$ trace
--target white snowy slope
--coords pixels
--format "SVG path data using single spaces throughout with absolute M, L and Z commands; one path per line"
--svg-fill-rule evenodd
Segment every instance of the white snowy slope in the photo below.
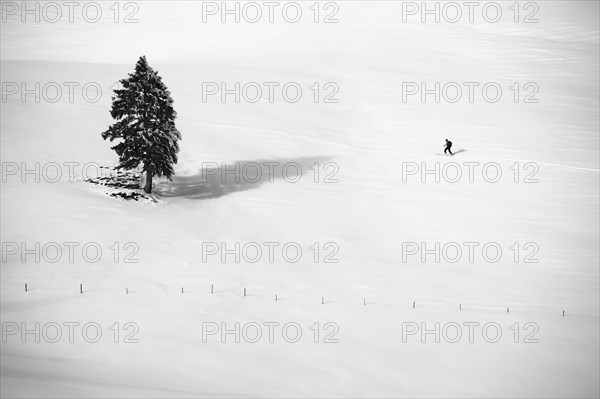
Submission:
M 402 1 L 338 1 L 337 24 L 312 23 L 311 3 L 301 2 L 304 18 L 299 22 L 220 23 L 216 17 L 203 24 L 201 2 L 138 2 L 137 24 L 113 23 L 108 3 L 103 3 L 106 18 L 94 25 L 81 20 L 23 24 L 15 14 L 1 24 L 1 157 L 3 165 L 1 192 L 2 243 L 1 288 L 1 393 L 3 397 L 340 397 L 599 397 L 599 11 L 597 2 L 538 2 L 537 23 L 514 23 L 506 1 L 501 22 L 420 23 L 418 15 L 402 23 Z M 126 201 L 108 196 L 106 189 L 87 183 L 81 165 L 69 177 L 66 166 L 54 184 L 50 167 L 37 183 L 32 175 L 10 174 L 11 166 L 74 162 L 112 166 L 118 159 L 101 134 L 110 124 L 110 87 L 129 73 L 143 54 L 171 91 L 182 137 L 174 181 L 155 180 L 155 201 Z M 298 82 L 304 94 L 298 103 L 263 98 L 257 103 L 202 99 L 203 83 Z M 483 101 L 479 87 L 474 102 L 420 101 L 417 95 L 402 101 L 403 82 L 498 82 L 504 93 L 497 103 Z M 272 182 L 202 180 L 203 165 L 221 162 L 299 164 L 304 173 L 296 184 L 281 178 L 281 168 Z M 79 82 L 72 103 L 65 92 L 56 103 L 8 94 L 8 83 Z M 456 183 L 403 175 L 403 165 L 440 166 L 479 162 L 472 184 L 465 175 Z M 413 255 L 403 259 L 403 243 L 460 243 L 464 254 L 456 263 Z M 230 250 L 237 244 L 259 243 L 263 256 L 254 264 L 252 247 L 237 263 L 233 255 L 204 257 L 207 243 L 225 243 Z M 13 253 L 13 243 L 31 248 L 57 242 L 63 255 L 53 264 L 54 245 L 36 263 L 34 254 Z M 313 102 L 312 84 L 336 83 L 338 103 Z M 102 97 L 95 104 L 82 98 L 81 87 L 91 81 L 102 86 Z M 482 178 L 480 166 L 494 162 L 501 168 L 502 179 L 492 184 Z M 233 334 L 203 336 L 203 329 L 246 326 L 238 344 Z M 412 326 L 434 328 L 436 323 L 445 328 L 436 344 L 434 334 L 402 336 Z M 103 329 L 97 343 L 86 342 L 81 330 L 85 323 L 96 323 Z M 504 251 L 497 263 L 482 258 L 481 246 L 494 242 Z M 295 264 L 284 259 L 281 248 L 291 242 L 300 245 L 303 254 Z M 303 333 L 294 344 L 281 335 L 285 323 L 297 323 Z M 98 262 L 85 261 L 81 248 L 93 242 L 103 250 Z M 451 158 L 438 156 L 446 137 L 461 151 Z M 537 103 L 523 103 L 528 81 L 537 84 Z M 40 322 L 40 342 L 20 328 L 33 329 Z M 70 263 L 66 242 L 80 243 Z M 502 328 L 496 343 L 493 328 L 482 334 L 485 323 Z M 478 242 L 472 263 L 465 242 Z M 279 242 L 270 263 L 266 243 Z M 513 102 L 513 82 L 520 84 L 519 102 Z M 256 324 L 262 326 L 262 337 L 253 344 Z M 62 327 L 62 336 L 54 344 L 55 323 Z M 67 323 L 78 323 L 71 343 Z M 269 343 L 269 323 L 280 323 Z M 124 262 L 135 247 L 137 263 Z M 336 263 L 323 262 L 337 248 Z M 537 183 L 522 182 L 532 170 Z M 333 170 L 338 183 L 324 183 Z M 524 263 L 534 248 L 536 263 Z M 124 342 L 133 330 L 137 343 Z M 511 247 L 519 242 L 518 263 Z M 520 2 L 521 17 L 531 11 Z M 463 336 L 451 342 L 459 325 Z M 474 326 L 473 342 L 469 342 L 469 325 Z M 514 183 L 515 162 L 521 173 Z M 320 249 L 316 263 L 314 242 Z

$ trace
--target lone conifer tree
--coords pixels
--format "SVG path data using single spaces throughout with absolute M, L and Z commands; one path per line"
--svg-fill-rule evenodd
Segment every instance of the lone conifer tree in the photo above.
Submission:
M 160 76 L 148 65 L 146 58 L 142 55 L 136 64 L 134 73 L 129 74 L 128 78 L 120 80 L 122 88 L 113 91 L 111 115 L 116 121 L 108 130 L 102 133 L 103 140 L 109 138 L 111 142 L 118 138 L 124 140 L 112 147 L 119 156 L 119 168 L 132 169 L 144 164 L 142 171 L 146 173 L 146 182 L 144 190 L 147 194 L 152 192 L 152 178 L 155 174 L 159 177 L 164 175 L 170 180 L 173 173 L 173 165 L 177 163 L 177 154 L 179 150 L 178 141 L 182 138 L 175 126 L 176 113 L 173 108 L 173 101 L 167 88 L 162 81 Z

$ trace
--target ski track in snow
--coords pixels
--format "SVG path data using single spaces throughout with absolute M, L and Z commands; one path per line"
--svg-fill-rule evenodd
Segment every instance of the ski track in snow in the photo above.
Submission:
M 515 162 L 519 162 L 528 163 L 526 162 L 536 163 L 542 165 L 550 166 L 568 169 L 587 171 L 594 172 L 600 172 L 600 169 L 596 169 L 553 163 L 529 159 L 522 159 L 501 157 L 497 157 L 493 156 L 489 157 L 474 155 L 472 151 L 470 151 L 468 157 L 470 159 L 485 160 L 501 160 Z M 427 154 L 423 153 L 407 152 L 403 152 L 403 154 L 419 155 L 426 158 Z M 445 156 L 453 159 L 455 158 L 444 154 L 435 154 L 438 155 Z M 455 156 L 459 154 L 455 154 Z

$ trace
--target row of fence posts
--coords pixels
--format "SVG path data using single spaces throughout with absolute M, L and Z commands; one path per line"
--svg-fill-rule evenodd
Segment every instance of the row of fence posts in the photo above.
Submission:
M 83 284 L 80 282 L 79 289 L 80 294 L 84 294 L 83 288 Z M 214 284 L 211 284 L 211 288 L 210 293 L 214 295 Z M 243 290 L 243 296 L 246 297 L 247 295 L 247 290 L 245 287 Z M 323 295 L 321 299 L 321 304 L 323 305 L 326 303 Z M 367 298 L 363 298 L 363 306 L 367 306 L 366 299 Z M 28 292 L 28 285 L 29 284 L 25 283 L 25 292 Z M 412 306 L 413 309 L 416 308 L 416 301 L 413 301 Z M 185 293 L 183 285 L 181 288 L 181 294 Z M 127 286 L 125 290 L 126 294 L 130 293 Z M 459 304 L 459 311 L 462 311 L 462 304 Z M 562 317 L 565 317 L 565 310 L 562 310 Z M 278 296 L 279 295 L 275 294 L 275 301 L 278 301 Z M 510 311 L 509 307 L 507 307 L 505 312 L 509 313 Z

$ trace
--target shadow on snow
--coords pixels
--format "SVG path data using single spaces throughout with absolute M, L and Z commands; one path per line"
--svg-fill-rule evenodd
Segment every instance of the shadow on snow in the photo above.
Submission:
M 212 199 L 221 197 L 232 193 L 255 189 L 266 183 L 274 182 L 285 178 L 289 182 L 315 178 L 315 168 L 319 173 L 320 180 L 332 170 L 323 170 L 323 164 L 333 157 L 327 156 L 317 156 L 288 159 L 245 161 L 239 161 L 227 164 L 208 162 L 198 174 L 189 176 L 173 176 L 171 181 L 162 181 L 154 186 L 154 193 L 159 196 L 166 197 L 182 197 L 192 199 Z M 318 162 L 319 166 L 312 166 Z

